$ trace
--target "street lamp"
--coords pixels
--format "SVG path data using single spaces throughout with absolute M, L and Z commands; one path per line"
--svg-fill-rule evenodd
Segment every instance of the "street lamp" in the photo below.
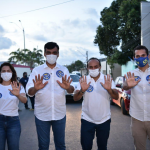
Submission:
M 13 23 L 17 26 L 23 31 L 24 44 L 24 51 L 25 49 L 25 34 L 24 29 L 22 25 L 21 20 L 18 21 L 21 23 L 22 28 L 20 28 L 20 26 L 19 27 L 16 23 L 12 22 L 9 23 Z
M 24 51 L 25 49 L 25 35 L 24 28 L 23 28 L 21 20 L 18 21 L 21 23 L 21 24 L 23 32 L 24 42 Z

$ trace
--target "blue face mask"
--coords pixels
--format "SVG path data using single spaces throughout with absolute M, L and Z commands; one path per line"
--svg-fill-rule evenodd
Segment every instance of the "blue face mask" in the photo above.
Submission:
M 139 67 L 143 67 L 147 64 L 149 59 L 148 56 L 147 57 L 143 57 L 135 58 L 133 59 L 137 62 L 136 63 Z

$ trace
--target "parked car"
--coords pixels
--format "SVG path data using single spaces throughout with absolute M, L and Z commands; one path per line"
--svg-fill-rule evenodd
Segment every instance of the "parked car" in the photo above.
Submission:
M 79 76 L 80 77 L 81 77 L 81 73 L 77 71 L 73 71 L 72 74 L 75 74 Z
M 110 100 L 111 105 L 116 104 L 121 107 L 122 114 L 126 115 L 129 114 L 130 99 L 131 97 L 131 90 L 127 90 L 127 91 L 122 88 L 123 87 L 123 83 L 125 80 L 126 79 L 122 76 L 120 76 L 116 78 L 115 82 L 116 88 L 119 94 L 119 98 L 117 100 L 113 99 Z
M 71 85 L 74 86 L 75 90 L 76 89 L 79 82 L 80 77 L 76 74 L 70 74 L 71 79 L 72 77 L 72 81 Z M 72 93 L 67 93 L 67 90 L 66 93 L 66 102 L 74 102 L 73 98 L 74 94 L 74 92 Z M 83 100 L 80 100 L 76 102 L 80 102 Z

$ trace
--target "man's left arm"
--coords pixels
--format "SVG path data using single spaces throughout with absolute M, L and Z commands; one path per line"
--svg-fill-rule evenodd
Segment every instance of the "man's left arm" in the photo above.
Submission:
M 117 100 L 119 97 L 118 91 L 115 89 L 109 89 L 111 90 L 107 90 L 111 97 L 112 98 Z

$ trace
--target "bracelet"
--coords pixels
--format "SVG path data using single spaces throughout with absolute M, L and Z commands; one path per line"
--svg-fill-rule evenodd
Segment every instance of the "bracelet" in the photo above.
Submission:
M 84 94 L 84 93 L 80 88 L 80 93 Z

